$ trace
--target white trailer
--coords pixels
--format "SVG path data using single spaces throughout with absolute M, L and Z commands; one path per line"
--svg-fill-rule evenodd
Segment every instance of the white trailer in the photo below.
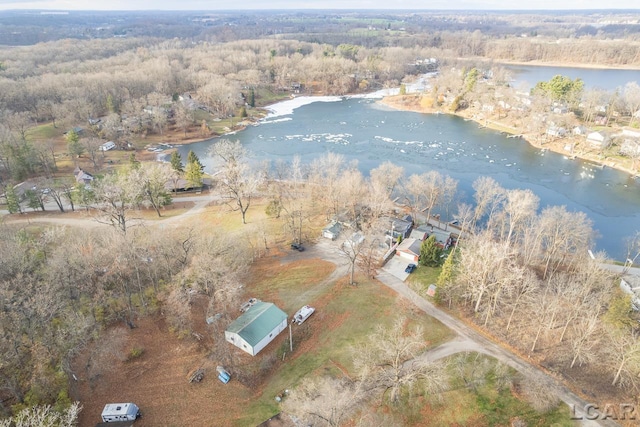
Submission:
M 306 305 L 301 308 L 301 309 L 297 311 L 294 317 L 293 321 L 300 325 L 315 311 L 315 308 Z
M 108 422 L 135 421 L 140 415 L 140 411 L 137 405 L 133 403 L 115 403 L 111 404 L 106 404 L 102 412 L 102 422 Z
M 111 141 L 108 141 L 100 146 L 100 150 L 104 152 L 114 149 L 116 146 L 115 142 Z

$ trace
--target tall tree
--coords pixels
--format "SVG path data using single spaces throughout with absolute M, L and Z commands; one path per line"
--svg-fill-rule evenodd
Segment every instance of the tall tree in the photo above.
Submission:
M 85 147 L 80 143 L 80 137 L 78 133 L 73 129 L 72 129 L 67 132 L 66 138 L 67 142 L 67 149 L 70 155 L 74 158 L 80 157 L 85 151 Z
M 193 188 L 198 188 L 202 187 L 203 183 L 204 169 L 204 165 L 200 161 L 199 157 L 191 150 L 190 150 L 187 157 L 187 161 L 185 169 L 185 178 Z
M 201 162 L 198 156 L 192 151 L 194 150 L 190 150 L 188 153 L 187 158 L 187 164 L 192 163 L 199 168 L 201 172 L 204 172 L 204 166 Z
M 243 224 L 246 224 L 246 214 L 251 205 L 252 200 L 256 196 L 258 189 L 262 182 L 261 176 L 253 170 L 248 161 L 248 152 L 239 141 L 231 141 L 226 139 L 222 139 L 214 144 L 210 149 L 209 153 L 214 159 L 217 164 L 216 184 L 221 196 L 236 210 L 241 212 Z
M 436 240 L 435 235 L 431 235 L 426 239 L 422 242 L 420 249 L 420 256 L 419 260 L 421 265 L 432 267 L 436 267 L 440 265 L 441 261 L 441 256 L 443 252 L 442 248 L 437 244 Z
M 441 364 L 428 362 L 418 357 L 427 347 L 423 330 L 420 326 L 409 328 L 407 318 L 397 318 L 389 328 L 378 326 L 365 345 L 359 347 L 355 355 L 354 364 L 361 380 L 365 385 L 365 389 L 376 390 L 380 392 L 382 400 L 386 397 L 392 404 L 398 404 L 403 390 L 410 390 L 420 386 L 425 394 L 432 394 L 442 391 L 447 385 L 447 376 L 446 371 Z
M 160 208 L 167 205 L 171 204 L 172 199 L 166 188 L 171 179 L 172 168 L 166 164 L 154 163 L 144 163 L 139 170 L 139 178 L 143 187 L 144 196 L 143 200 L 154 208 L 158 216 L 161 217 Z
M 118 173 L 108 175 L 100 180 L 94 181 L 93 190 L 96 203 L 94 207 L 103 215 L 97 221 L 108 224 L 125 235 L 130 225 L 130 212 L 141 203 L 144 196 L 144 187 L 136 171 L 124 170 Z
M 176 150 L 172 154 L 170 159 L 170 163 L 173 170 L 180 173 L 184 172 L 184 167 L 183 167 L 181 154 Z
M 22 213 L 22 209 L 19 198 L 13 186 L 8 184 L 5 188 L 5 196 L 8 210 L 10 214 L 17 213 Z

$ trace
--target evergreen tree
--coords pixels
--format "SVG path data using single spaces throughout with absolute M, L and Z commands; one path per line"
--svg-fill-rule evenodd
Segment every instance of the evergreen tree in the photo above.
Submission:
M 137 160 L 135 156 L 135 153 L 130 153 L 129 158 L 129 165 L 132 170 L 134 170 L 139 169 L 141 164 L 140 161 Z
M 198 188 L 202 187 L 203 183 L 203 177 L 202 166 L 197 162 L 192 162 L 187 163 L 185 170 L 185 179 L 188 181 L 192 188 Z
M 249 93 L 248 102 L 247 102 L 250 107 L 255 107 L 255 96 L 254 89 L 251 89 Z
M 431 235 L 422 243 L 420 251 L 420 264 L 426 266 L 433 267 L 437 267 L 440 263 L 441 257 L 443 250 L 438 246 L 436 242 L 435 235 Z
M 405 84 L 401 84 L 399 91 L 399 94 L 402 95 L 406 95 L 407 93 L 406 86 Z
M 10 214 L 17 213 L 22 213 L 21 205 L 20 205 L 18 197 L 13 186 L 7 185 L 5 188 L 5 195 L 7 203 L 7 208 Z
M 243 105 L 240 109 L 239 116 L 242 118 L 246 118 L 247 116 L 247 112 L 245 107 Z
M 66 136 L 67 144 L 68 151 L 71 156 L 75 158 L 79 157 L 83 154 L 85 150 L 84 146 L 80 142 L 80 136 L 76 131 L 72 129 L 72 130 L 68 131 Z
M 178 151 L 174 151 L 171 156 L 170 160 L 171 168 L 177 172 L 183 173 L 184 172 L 184 168 L 182 162 L 182 158 L 179 152 Z
M 454 258 L 455 252 L 451 251 L 443 264 L 441 272 L 436 282 L 437 286 L 435 297 L 436 303 L 441 304 L 447 299 L 451 300 L 451 295 L 449 295 L 449 290 L 448 288 L 453 281 L 455 264 L 454 263 Z
M 204 166 L 200 161 L 198 156 L 191 150 L 190 150 L 187 157 L 187 168 L 190 163 L 196 164 L 202 174 L 203 170 L 204 172 Z

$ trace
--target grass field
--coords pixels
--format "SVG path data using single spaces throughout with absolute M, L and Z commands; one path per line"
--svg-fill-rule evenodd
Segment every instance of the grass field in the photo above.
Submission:
M 406 316 L 412 323 L 424 325 L 425 340 L 433 347 L 451 338 L 451 332 L 437 321 L 418 312 L 403 302 L 398 301 L 396 295 L 376 281 L 367 280 L 361 277 L 357 287 L 349 286 L 345 277 L 327 287 L 325 292 L 315 300 L 309 302 L 317 310 L 309 321 L 297 328 L 293 336 L 294 350 L 292 354 L 284 354 L 285 361 L 268 381 L 261 396 L 248 407 L 247 417 L 238 421 L 237 426 L 254 426 L 279 412 L 280 408 L 274 397 L 286 389 L 292 389 L 302 381 L 330 373 L 353 374 L 353 357 L 359 346 L 364 343 L 378 325 L 388 325 L 398 316 Z M 286 299 L 292 293 L 303 292 L 321 282 L 332 267 L 316 259 L 288 266 L 285 270 L 257 282 L 254 286 L 258 296 L 263 292 Z M 286 340 L 277 354 L 288 353 L 288 344 Z M 259 272 L 264 275 L 264 268 Z M 283 301 L 283 308 L 288 307 Z

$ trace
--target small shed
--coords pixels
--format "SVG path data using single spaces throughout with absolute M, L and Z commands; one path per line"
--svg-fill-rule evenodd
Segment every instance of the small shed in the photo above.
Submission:
M 227 341 L 253 356 L 257 354 L 265 347 L 281 332 L 287 327 L 287 322 L 288 318 L 287 314 L 272 303 L 258 301 L 244 313 L 230 324 L 225 331 L 225 338 Z

